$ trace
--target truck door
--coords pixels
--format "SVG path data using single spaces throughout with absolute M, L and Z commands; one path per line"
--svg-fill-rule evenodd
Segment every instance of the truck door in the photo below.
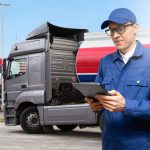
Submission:
M 22 101 L 23 100 L 27 99 L 26 98 L 25 90 L 26 91 L 28 87 L 28 78 L 27 59 L 28 61 L 27 56 L 23 56 L 25 57 L 15 57 L 13 60 L 9 61 L 8 67 L 7 78 L 5 81 L 6 97 L 7 97 L 6 101 L 9 103 L 17 101 L 21 96 Z M 11 105 L 10 103 L 9 105 Z

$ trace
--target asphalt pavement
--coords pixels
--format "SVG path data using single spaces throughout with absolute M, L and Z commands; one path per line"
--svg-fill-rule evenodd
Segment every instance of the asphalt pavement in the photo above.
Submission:
M 7 126 L 2 122 L 0 122 L 0 150 L 102 150 L 101 145 L 101 135 L 99 131 L 99 128 L 88 128 L 82 129 L 76 128 L 74 131 L 70 132 L 63 132 L 56 128 L 53 132 L 49 133 L 37 134 L 28 134 L 24 132 L 20 126 Z
M 55 126 L 54 125 L 54 129 L 55 130 L 50 133 L 34 134 L 28 134 L 24 132 L 20 126 L 21 125 L 15 126 L 6 126 L 4 122 L 4 117 L 3 112 L 0 112 L 0 150 L 42 150 L 84 150 L 82 149 L 91 150 L 102 150 L 101 134 L 100 131 L 99 127 L 93 128 L 88 127 L 83 129 L 77 128 L 71 132 L 64 132 L 60 130 Z

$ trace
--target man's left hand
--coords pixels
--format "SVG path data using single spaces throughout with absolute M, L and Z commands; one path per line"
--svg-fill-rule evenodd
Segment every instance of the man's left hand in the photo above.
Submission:
M 96 94 L 95 98 L 98 99 L 105 109 L 109 110 L 111 112 L 120 112 L 124 111 L 125 105 L 125 101 L 124 97 L 117 91 L 113 90 L 108 92 L 112 95 L 110 96 L 103 95 L 97 94 Z

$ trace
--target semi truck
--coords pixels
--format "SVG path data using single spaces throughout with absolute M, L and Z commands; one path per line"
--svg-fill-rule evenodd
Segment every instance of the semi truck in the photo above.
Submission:
M 92 111 L 89 106 L 84 100 L 84 96 L 72 86 L 72 83 L 85 82 L 94 82 L 98 69 L 98 65 L 102 57 L 115 51 L 113 44 L 109 38 L 104 33 L 89 33 L 87 29 L 77 29 L 61 27 L 51 24 L 48 21 L 31 32 L 23 42 L 16 43 L 13 45 L 8 58 L 3 61 L 4 94 L 4 102 L 5 100 L 4 112 L 5 124 L 9 126 L 14 125 L 20 125 L 25 132 L 30 133 L 39 133 L 45 131 L 50 131 L 54 125 L 64 131 L 70 131 L 74 129 L 78 126 L 80 127 L 99 126 L 102 122 L 102 113 Z M 146 46 L 150 47 L 150 42 L 148 38 L 150 32 L 145 31 L 140 33 L 140 39 Z

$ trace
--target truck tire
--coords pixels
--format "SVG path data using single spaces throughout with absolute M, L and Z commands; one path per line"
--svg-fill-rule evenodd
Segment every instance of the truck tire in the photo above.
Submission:
M 58 128 L 63 131 L 71 131 L 77 127 L 77 125 L 56 125 L 57 127 Z
M 40 119 L 39 114 L 36 107 L 33 106 L 33 107 L 26 108 L 22 113 L 20 117 L 20 122 L 21 126 L 25 132 L 32 134 L 35 134 L 40 133 L 44 130 L 43 129 L 40 123 Z

